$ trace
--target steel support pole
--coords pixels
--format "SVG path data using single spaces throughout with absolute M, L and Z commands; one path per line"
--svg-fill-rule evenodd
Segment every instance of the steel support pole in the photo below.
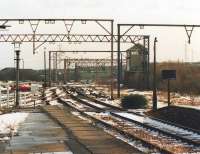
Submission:
M 19 106 L 19 98 L 20 100 L 19 95 L 19 71 L 20 67 L 19 69 L 20 55 L 20 50 L 15 50 L 16 56 L 16 60 L 15 58 L 16 62 L 16 96 L 15 101 L 17 109 Z
M 154 63 L 153 67 L 154 65 L 153 69 L 154 67 L 153 72 L 153 109 L 154 111 L 157 110 L 157 88 L 156 79 L 157 81 L 156 74 L 156 47 L 157 39 L 155 36 L 154 43 Z
M 114 49 L 113 42 L 113 21 L 111 21 L 111 99 L 113 100 L 114 99 L 113 94 L 113 87 L 114 83 L 113 80 L 114 82 L 113 69 L 113 47 Z
M 120 57 L 121 57 L 120 62 L 120 82 L 122 85 L 123 77 L 123 56 L 121 52 Z
M 74 74 L 74 81 L 77 82 L 77 78 L 76 80 L 77 76 L 77 63 L 75 63 Z
M 24 79 L 24 59 L 21 59 L 22 63 L 21 78 L 22 82 Z
M 33 31 L 33 54 L 35 54 L 35 49 L 36 51 L 35 46 L 35 31 Z
M 168 108 L 170 105 L 170 80 L 168 78 L 167 82 L 168 90 Z
M 144 67 L 143 71 L 144 69 L 144 82 L 145 80 L 144 84 L 144 88 L 147 89 L 149 89 L 149 36 L 145 36 L 143 39 L 144 48 L 144 52 L 143 56 L 144 62 L 143 61 Z
M 51 51 L 49 51 L 49 87 L 51 87 Z
M 47 77 L 46 64 L 46 51 L 44 51 L 44 88 L 46 88 L 47 84 Z
M 66 65 L 67 61 L 68 60 L 64 59 L 64 84 L 66 84 Z
M 147 81 L 148 83 L 147 88 L 148 90 L 150 86 L 149 85 L 150 79 L 149 81 L 150 71 L 150 47 L 149 36 L 148 39 L 148 74 Z
M 117 97 L 120 98 L 120 76 L 121 72 L 120 65 L 120 25 L 119 24 L 117 25 L 118 29 L 118 44 L 117 42 L 118 47 L 117 62 L 118 62 L 117 67 L 118 65 L 117 78 Z
M 57 84 L 58 80 L 58 70 L 57 72 L 58 66 L 57 68 L 58 60 L 58 52 L 55 53 L 55 59 L 56 57 L 55 62 L 55 81 Z
M 98 65 L 96 61 L 95 73 L 95 84 L 97 84 L 97 69 Z
M 66 74 L 67 83 L 70 79 L 70 70 L 69 65 L 70 67 L 69 61 L 71 60 L 67 59 L 66 64 L 66 72 L 67 76 Z

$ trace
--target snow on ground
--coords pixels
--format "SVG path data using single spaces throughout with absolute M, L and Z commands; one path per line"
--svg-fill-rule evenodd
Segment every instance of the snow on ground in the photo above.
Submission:
M 68 152 L 42 152 L 42 154 L 74 154 L 70 151 L 66 151 Z M 41 152 L 39 153 L 29 153 L 32 154 L 41 154 Z
M 58 95 L 62 93 L 63 91 L 59 89 L 56 89 L 56 94 Z
M 57 96 L 62 97 L 66 96 L 66 94 L 64 93 L 62 93 Z
M 177 106 L 183 107 L 192 108 L 200 110 L 200 97 L 198 96 L 180 95 L 182 94 L 176 93 L 171 93 L 171 103 Z M 138 94 L 143 95 L 147 98 L 149 102 L 152 102 L 152 91 L 137 91 L 133 89 L 124 90 L 124 92 L 127 94 Z M 166 92 L 160 91 L 158 91 L 158 108 L 161 108 L 167 106 L 167 96 Z
M 157 108 L 162 108 L 168 106 L 168 104 L 160 101 L 158 101 L 157 104 Z
M 23 122 L 27 117 L 28 115 L 28 113 L 8 113 L 10 114 L 6 114 L 0 115 L 0 134 L 7 134 L 11 133 L 11 131 L 14 133 L 16 133 L 18 128 L 19 123 Z
M 70 103 L 73 107 L 77 107 L 78 109 L 83 110 L 85 109 L 85 105 L 84 105 L 80 103 L 78 103 L 72 99 L 68 99 L 62 98 L 60 99 L 66 102 L 66 103 Z
M 46 92 L 45 95 L 47 97 L 51 96 L 53 93 L 54 92 Z
M 50 96 L 45 99 L 48 101 L 52 100 L 52 97 Z
M 44 105 L 44 102 L 41 100 L 35 100 L 35 103 L 34 100 L 33 100 L 29 102 L 20 103 L 20 106 L 27 107 L 31 107 Z
M 119 112 L 121 113 L 115 113 L 119 115 L 127 118 L 130 119 L 143 123 L 147 124 L 149 125 L 160 129 L 163 130 L 163 129 L 171 133 L 183 135 L 183 136 L 185 135 L 189 138 L 193 139 L 197 140 L 196 139 L 200 140 L 200 135 L 183 129 L 181 128 L 179 128 L 175 126 L 163 123 L 152 119 L 148 117 L 139 116 L 134 114 L 129 113 L 125 113 Z
M 115 99 L 115 100 L 108 100 L 108 99 L 105 99 L 105 101 L 104 102 L 108 104 L 114 105 L 113 106 L 117 106 L 117 107 L 120 107 L 120 104 L 121 104 L 121 100 L 118 99 Z M 99 99 L 100 101 L 103 101 L 101 99 Z M 98 100 L 98 99 L 97 99 Z
M 53 100 L 48 103 L 51 105 L 56 105 L 60 106 L 62 104 L 58 103 L 58 101 L 57 100 Z
M 104 113 L 100 112 L 102 113 L 90 112 L 84 112 L 87 114 L 91 116 L 95 116 L 95 117 L 104 121 L 114 126 L 118 124 L 113 121 L 113 120 L 109 118 L 110 114 L 111 113 L 106 112 L 108 113 Z
M 57 89 L 57 87 L 50 87 L 52 88 L 48 88 L 47 91 L 49 91 Z
M 185 105 L 176 105 L 182 107 L 195 109 L 200 110 L 200 105 L 198 106 Z
M 99 108 L 103 108 L 101 109 L 105 108 L 105 106 L 100 104 L 95 103 L 92 101 L 90 101 L 86 99 L 80 99 L 86 102 Z

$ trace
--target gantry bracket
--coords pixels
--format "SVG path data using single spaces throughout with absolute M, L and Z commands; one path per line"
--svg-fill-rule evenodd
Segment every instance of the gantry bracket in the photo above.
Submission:
M 29 20 L 30 25 L 33 33 L 33 54 L 37 53 L 36 52 L 36 49 L 40 47 L 42 45 L 39 45 L 39 47 L 35 45 L 35 35 L 40 22 L 40 20 L 33 21 Z M 46 22 L 46 21 L 45 20 L 45 22 Z
M 191 38 L 194 28 L 194 26 L 184 26 L 188 39 L 188 43 L 190 44 L 191 42 Z

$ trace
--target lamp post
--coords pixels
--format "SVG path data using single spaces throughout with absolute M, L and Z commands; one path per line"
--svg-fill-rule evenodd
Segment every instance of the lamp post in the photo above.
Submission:
M 15 104 L 16 102 L 16 107 L 19 107 L 19 69 L 20 55 L 20 50 L 15 50 L 16 56 L 16 60 L 15 58 L 16 62 L 16 99 L 15 102 L 16 100 Z

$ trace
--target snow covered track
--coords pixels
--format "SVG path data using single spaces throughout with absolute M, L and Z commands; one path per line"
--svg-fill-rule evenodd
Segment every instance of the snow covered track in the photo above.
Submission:
M 101 111 L 110 111 L 111 114 L 125 120 L 130 121 L 137 123 L 139 123 L 145 126 L 155 130 L 160 131 L 165 134 L 174 137 L 178 138 L 186 142 L 199 146 L 200 144 L 200 136 L 199 131 L 195 131 L 191 129 L 187 128 L 179 127 L 171 123 L 172 124 L 167 123 L 164 121 L 157 120 L 142 116 L 143 115 L 139 115 L 132 112 L 130 113 L 125 112 L 123 113 L 117 113 L 111 111 L 116 110 L 123 111 L 123 109 L 115 106 L 114 107 L 111 105 L 92 98 L 86 96 L 85 99 L 77 97 L 72 94 L 71 93 L 72 98 L 73 98 L 82 103 L 89 106 L 100 110 Z
M 162 133 L 151 130 L 138 125 L 131 122 L 128 122 L 117 117 L 115 117 L 108 113 L 88 112 L 86 112 L 82 111 L 77 108 L 72 108 L 79 112 L 83 115 L 89 118 L 98 123 L 100 123 L 106 127 L 110 129 L 112 129 L 130 138 L 135 139 L 140 141 L 146 146 L 151 148 L 156 149 L 162 153 L 170 153 L 185 152 L 189 153 L 192 152 L 196 152 L 196 147 L 192 145 L 186 143 L 175 139 L 171 137 L 162 134 Z M 70 104 L 70 102 L 64 102 L 64 99 L 60 99 L 65 103 Z
M 117 112 L 109 108 L 109 110 L 106 110 L 106 107 L 102 107 L 100 108 L 98 104 L 94 105 L 96 104 L 91 102 L 86 100 L 87 99 L 81 99 L 77 97 L 79 96 L 72 96 L 78 99 L 75 99 L 86 105 L 90 104 L 88 105 L 91 107 L 93 107 L 100 110 L 105 112 L 108 111 L 109 111 L 110 114 L 121 119 L 125 120 L 129 122 L 137 123 L 137 124 L 152 130 L 161 132 L 162 133 L 166 135 L 180 139 L 187 143 L 192 144 L 199 146 L 200 144 L 200 136 L 197 132 L 193 132 L 179 128 L 175 126 L 167 124 L 145 117 L 141 115 L 137 115 L 133 113 L 121 112 Z
M 200 152 L 200 135 L 196 132 L 174 126 L 167 123 L 167 124 L 158 120 L 153 119 L 132 113 L 129 113 L 120 109 L 112 108 L 112 105 L 107 106 L 106 103 L 98 103 L 101 101 L 93 101 L 87 97 L 81 96 L 67 92 L 69 95 L 69 93 L 76 102 L 71 103 L 68 99 L 66 102 L 64 98 L 59 100 L 80 112 L 84 115 L 91 118 L 96 121 L 99 122 L 108 127 L 116 130 L 121 133 L 133 138 L 139 139 L 148 144 L 155 147 L 157 149 L 162 150 L 164 149 L 170 153 L 183 152 L 189 153 Z M 80 105 L 84 106 L 85 110 L 83 109 L 78 109 Z M 88 111 L 88 108 L 92 109 L 93 108 L 95 109 L 94 112 Z M 81 104 L 75 107 L 73 104 Z M 108 112 L 110 114 L 104 114 Z M 134 132 L 130 132 L 131 129 Z M 157 143 L 161 142 L 161 144 Z
M 151 121 L 150 125 L 152 125 L 152 121 L 154 126 L 155 124 L 155 127 L 159 127 L 160 124 L 165 127 L 173 127 L 173 132 L 175 128 L 177 131 L 178 129 L 178 132 L 183 130 L 187 131 L 183 133 L 189 134 L 190 133 L 195 135 L 193 136 L 200 135 L 200 131 L 191 128 L 185 127 L 181 125 L 164 120 L 163 120 L 149 116 L 148 116 L 148 124 L 150 120 Z M 119 112 L 123 111 L 127 112 L 128 111 L 118 106 L 111 104 L 108 101 L 104 102 L 98 99 L 102 99 L 100 98 L 95 99 L 92 97 L 89 96 L 91 95 L 86 95 L 81 93 L 81 96 L 83 96 L 83 98 L 78 98 L 78 95 L 75 95 L 76 99 L 78 99 L 82 101 L 87 105 L 87 103 L 92 104 L 94 107 L 95 109 L 96 105 L 98 109 L 99 105 L 103 106 L 105 106 L 100 108 L 103 108 L 105 110 L 107 109 L 104 107 L 108 107 L 110 110 L 111 112 L 112 110 L 121 111 Z M 143 119 L 147 119 L 147 118 L 144 118 L 144 114 L 141 114 L 137 112 L 131 111 L 129 113 L 129 110 L 127 114 L 130 113 L 129 115 L 131 116 L 131 112 L 133 116 L 134 115 L 138 117 L 143 117 Z M 65 88 L 67 92 L 70 94 L 69 90 L 68 92 L 67 89 L 67 88 Z M 182 132 L 181 136 L 183 134 Z M 141 122 L 143 122 L 142 120 Z M 163 129 L 162 127 L 161 129 Z M 77 92 L 78 94 L 78 91 Z M 138 115 L 140 116 L 137 116 Z
M 178 127 L 163 123 L 159 122 L 160 121 L 153 120 L 147 117 L 142 116 L 134 115 L 131 113 L 117 113 L 111 112 L 110 114 L 121 119 L 126 120 L 126 121 L 135 123 L 142 126 L 148 129 L 162 133 L 162 134 L 176 138 L 193 145 L 200 146 L 200 136 L 198 133 L 189 131 Z

